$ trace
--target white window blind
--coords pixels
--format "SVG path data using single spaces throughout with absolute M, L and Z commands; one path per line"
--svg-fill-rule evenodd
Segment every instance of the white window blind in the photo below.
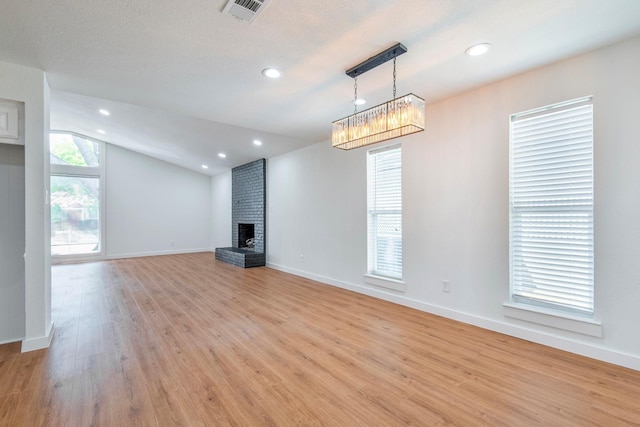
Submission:
M 511 290 L 514 301 L 543 306 L 592 316 L 594 307 L 593 173 L 593 126 L 592 97 L 587 97 L 511 116 L 510 137 L 510 272 Z
M 370 151 L 368 155 L 368 269 L 370 274 L 397 279 L 402 279 L 402 198 L 401 175 L 401 149 L 398 145 L 379 150 Z

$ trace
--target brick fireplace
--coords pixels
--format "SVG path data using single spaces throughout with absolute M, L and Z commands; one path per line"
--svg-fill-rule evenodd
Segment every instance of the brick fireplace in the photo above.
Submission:
M 216 259 L 244 268 L 262 266 L 266 265 L 265 240 L 266 174 L 266 159 L 260 159 L 232 169 L 232 247 L 215 248 Z

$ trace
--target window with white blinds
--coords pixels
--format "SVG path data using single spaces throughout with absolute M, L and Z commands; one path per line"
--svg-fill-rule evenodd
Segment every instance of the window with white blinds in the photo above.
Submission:
M 513 301 L 557 309 L 578 314 L 592 315 L 594 308 L 593 170 L 593 108 L 591 96 L 522 113 L 512 115 L 510 127 L 510 278 Z
M 402 220 L 401 149 L 398 145 L 368 152 L 368 272 L 374 275 L 397 279 L 402 279 Z

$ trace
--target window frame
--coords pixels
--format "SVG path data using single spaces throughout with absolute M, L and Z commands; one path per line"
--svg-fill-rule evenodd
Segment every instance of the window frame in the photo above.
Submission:
M 594 319 L 595 313 L 595 271 L 594 212 L 594 136 L 593 96 L 587 96 L 511 115 L 509 130 L 509 292 L 511 305 L 506 303 L 505 307 L 518 308 L 529 307 L 529 310 L 545 313 L 554 313 L 570 318 Z M 514 207 L 514 177 L 517 172 L 514 165 L 514 123 L 528 118 L 544 116 L 554 112 L 559 114 L 588 105 L 590 132 L 588 159 L 590 163 L 589 202 L 584 206 L 576 206 L 575 200 L 571 199 L 565 204 L 559 204 L 552 198 L 546 207 L 533 206 L 527 210 L 521 207 Z M 578 307 L 574 299 L 568 298 L 561 302 L 549 302 L 550 297 L 545 298 L 522 295 L 523 285 L 515 280 L 516 271 L 522 271 L 522 267 L 516 268 L 515 253 L 516 239 L 515 223 L 521 220 L 523 213 L 551 215 L 556 212 L 552 218 L 559 222 L 562 215 L 569 213 L 574 224 L 573 216 L 580 212 L 589 219 L 585 223 L 590 227 L 586 229 L 588 253 L 586 264 L 590 267 L 588 276 L 589 296 L 588 306 L 584 308 Z M 542 242 L 550 246 L 554 244 L 551 237 L 545 236 Z M 567 179 L 568 175 L 563 177 L 562 183 L 566 185 L 575 185 Z M 550 256 L 556 249 L 545 249 L 545 255 Z M 540 191 L 541 187 L 537 187 L 531 192 Z M 574 244 L 569 251 L 576 251 Z M 523 230 L 518 236 L 524 236 Z M 554 285 L 556 289 L 561 289 L 558 285 Z M 567 271 L 558 270 L 560 274 Z M 544 271 L 547 267 L 539 267 Z M 575 283 L 571 288 L 576 288 Z M 571 263 L 575 262 L 572 257 Z
M 56 255 L 51 254 L 51 259 L 53 263 L 59 263 L 73 261 L 91 260 L 104 258 L 106 253 L 106 226 L 105 221 L 106 203 L 105 174 L 106 146 L 106 142 L 73 131 L 55 130 L 50 130 L 49 135 L 54 134 L 67 134 L 88 140 L 98 144 L 99 150 L 99 165 L 96 167 L 68 165 L 52 164 L 49 157 L 50 167 L 49 174 L 50 178 L 54 176 L 86 178 L 98 178 L 99 186 L 99 231 L 100 235 L 99 240 L 99 251 L 82 254 Z M 48 199 L 50 199 L 50 187 L 47 191 Z
M 398 143 L 367 151 L 367 263 L 367 273 L 365 277 L 367 283 L 385 287 L 395 290 L 404 291 L 404 283 L 402 282 L 403 272 L 403 261 L 402 202 L 402 153 L 401 144 Z M 399 168 L 400 172 L 399 193 L 400 205 L 400 209 L 372 209 L 372 200 L 375 195 L 372 185 L 374 181 L 373 172 L 373 166 L 374 156 L 393 150 L 397 150 L 400 164 Z M 400 269 L 399 274 L 389 274 L 390 272 L 378 268 L 379 262 L 376 249 L 377 243 L 380 238 L 379 234 L 374 232 L 376 223 L 380 217 L 386 215 L 400 215 L 400 254 L 399 259 Z

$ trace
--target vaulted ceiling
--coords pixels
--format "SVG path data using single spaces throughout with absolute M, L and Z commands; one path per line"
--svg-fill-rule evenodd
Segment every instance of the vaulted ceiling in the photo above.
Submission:
M 45 70 L 52 90 L 51 128 L 78 132 L 204 173 L 216 174 L 255 159 L 276 155 L 330 138 L 331 121 L 352 113 L 353 81 L 343 71 L 400 41 L 409 51 L 398 58 L 398 95 L 414 92 L 430 103 L 492 81 L 640 34 L 640 0 L 339 0 L 305 1 L 270 0 L 252 24 L 221 13 L 228 0 L 98 0 L 7 0 L 0 14 L 0 60 Z M 371 107 L 391 97 L 392 66 L 389 62 L 358 78 L 359 93 Z M 464 49 L 480 41 L 494 45 L 489 55 L 468 58 Z M 260 70 L 274 66 L 284 73 L 278 80 L 266 79 Z M 112 112 L 108 117 L 98 114 L 100 107 Z M 264 142 L 260 148 L 251 143 L 256 137 Z M 219 151 L 228 154 L 224 160 L 218 157 Z M 202 164 L 210 165 L 207 171 L 201 169 Z

